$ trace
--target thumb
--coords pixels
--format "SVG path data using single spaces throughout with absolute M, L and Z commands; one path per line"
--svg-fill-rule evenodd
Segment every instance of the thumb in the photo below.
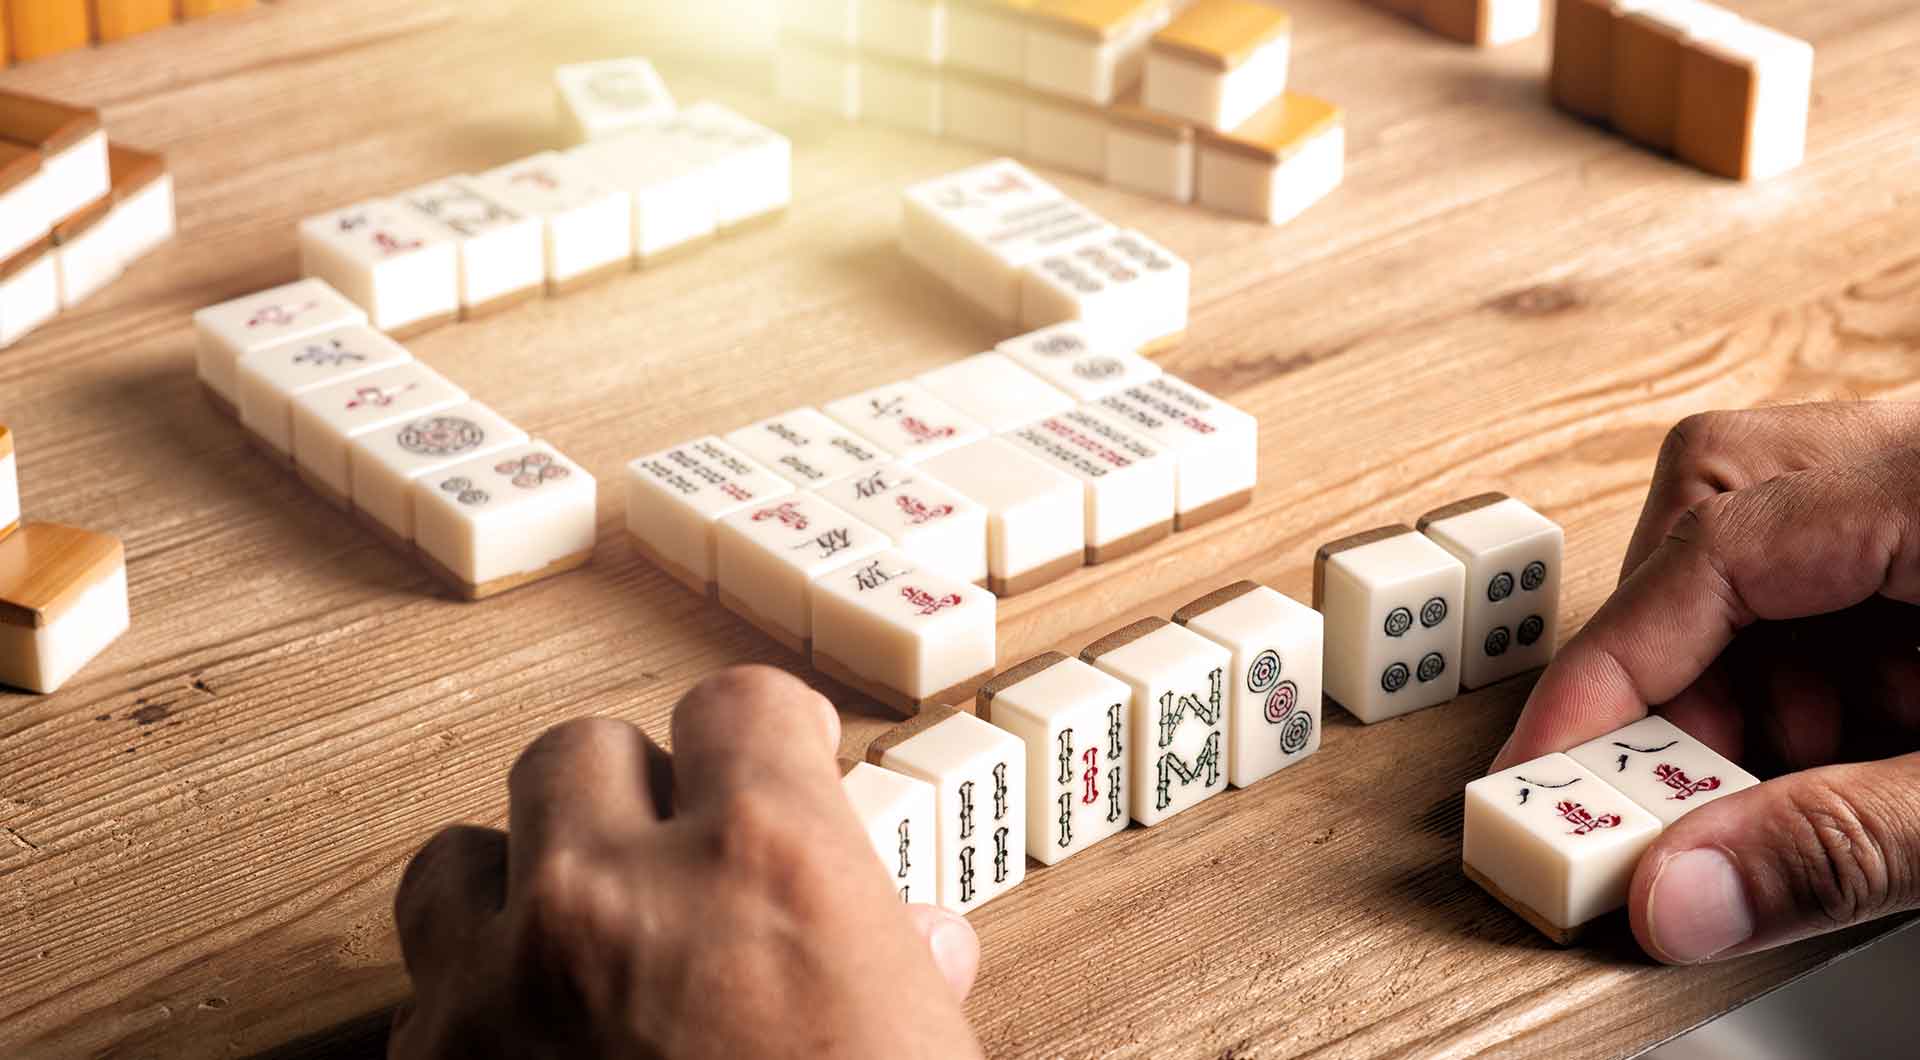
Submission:
M 1857 924 L 1920 905 L 1920 753 L 1878 762 L 1831 766 L 1788 775 L 1709 803 L 1675 822 L 1651 846 L 1638 865 L 1629 898 L 1633 931 L 1646 952 L 1667 963 L 1686 964 L 1753 952 Z
M 912 904 L 907 907 L 910 918 L 919 934 L 928 942 L 935 963 L 959 1000 L 964 1001 L 971 989 L 977 973 L 980 957 L 980 946 L 974 929 L 964 917 L 937 906 L 926 904 Z

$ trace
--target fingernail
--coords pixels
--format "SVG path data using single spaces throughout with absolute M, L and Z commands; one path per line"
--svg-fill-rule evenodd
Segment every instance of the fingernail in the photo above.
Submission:
M 1648 921 L 1652 944 L 1671 961 L 1685 963 L 1704 961 L 1753 937 L 1755 920 L 1741 879 L 1730 858 L 1715 848 L 1698 848 L 1670 857 L 1660 868 L 1649 894 Z
M 945 918 L 931 929 L 929 936 L 929 944 L 937 963 L 946 968 L 951 968 L 970 953 L 973 942 L 973 932 L 965 920 L 949 913 Z
M 823 729 L 829 746 L 837 752 L 841 734 L 841 723 L 837 708 L 832 701 L 824 696 L 819 696 L 818 700 L 823 714 Z

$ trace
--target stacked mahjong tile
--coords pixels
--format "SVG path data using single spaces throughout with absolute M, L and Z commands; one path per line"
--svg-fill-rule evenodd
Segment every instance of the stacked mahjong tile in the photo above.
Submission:
M 650 64 L 640 58 L 562 67 L 555 73 L 562 110 L 572 135 L 588 139 L 566 151 L 537 154 L 476 175 L 455 176 L 309 218 L 298 226 L 303 274 L 325 280 L 367 312 L 372 326 L 401 339 L 458 318 L 474 318 L 534 297 L 564 293 L 626 270 L 659 263 L 715 236 L 778 214 L 790 202 L 790 144 L 784 137 L 715 102 L 700 102 L 678 109 Z
M 1541 24 L 1543 0 L 1367 0 L 1373 5 L 1404 16 L 1418 22 L 1434 33 L 1460 42 L 1484 47 L 1504 45 L 1531 37 L 1538 32 Z
M 40 693 L 52 693 L 128 628 L 129 617 L 125 554 L 121 541 L 113 537 L 71 527 L 21 520 L 15 434 L 0 424 L 0 684 Z
M 1255 582 L 1239 582 L 1202 597 L 1177 611 L 1173 621 L 1144 618 L 1090 644 L 1076 657 L 1047 652 L 996 675 L 979 689 L 974 715 L 943 707 L 931 708 L 872 742 L 862 763 L 845 767 L 843 786 L 903 900 L 931 902 L 967 913 L 1024 881 L 1028 856 L 1049 867 L 1118 833 L 1132 820 L 1150 828 L 1232 786 L 1245 788 L 1313 754 L 1320 745 L 1321 615 Z
M 108 142 L 98 111 L 0 90 L 0 349 L 10 345 L 41 325 L 106 286 L 130 264 L 173 236 L 175 226 L 172 181 L 162 157 Z
M 1149 194 L 1282 224 L 1331 191 L 1342 178 L 1345 118 L 1338 106 L 1286 89 L 1292 22 L 1285 12 L 1254 0 L 845 0 L 786 0 L 777 74 L 783 97 L 843 114 L 955 137 Z
M 92 42 L 107 43 L 172 25 L 176 20 L 195 19 L 253 7 L 257 0 L 10 0 L 0 14 L 0 65 L 35 60 L 85 47 Z
M 550 445 L 521 430 L 416 359 L 395 340 L 368 326 L 368 314 L 322 281 L 309 278 L 210 307 L 196 313 L 199 376 L 213 405 L 238 419 L 261 450 L 296 471 L 309 486 L 341 510 L 352 512 L 383 540 L 418 559 L 466 600 L 480 599 L 585 564 L 595 543 L 596 483 L 590 474 Z
M 1748 20 L 1704 0 L 1558 0 L 1549 91 L 1556 104 L 1577 116 L 1610 124 L 1616 131 L 1652 149 L 1670 152 L 1707 173 L 1743 181 L 1763 180 L 1796 168 L 1804 159 L 1814 55 L 1806 42 Z
M 629 464 L 627 522 L 638 550 L 694 591 L 711 595 L 831 676 L 903 712 L 964 698 L 995 665 L 995 597 L 1023 593 L 1087 565 L 1112 561 L 1248 504 L 1257 475 L 1257 424 L 1253 417 L 1170 375 L 1133 351 L 1096 342 L 1082 323 L 1068 322 L 1010 340 L 997 348 L 922 375 L 641 457 Z

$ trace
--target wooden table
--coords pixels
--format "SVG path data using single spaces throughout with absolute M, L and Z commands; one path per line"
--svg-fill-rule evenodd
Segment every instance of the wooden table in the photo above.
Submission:
M 55 697 L 0 694 L 0 1055 L 190 1057 L 378 1052 L 384 1012 L 406 994 L 388 907 L 404 859 L 443 822 L 503 820 L 505 772 L 518 749 L 555 721 L 594 712 L 628 718 L 664 739 L 669 708 L 693 680 L 730 661 L 799 662 L 637 558 L 622 535 L 622 465 L 640 452 L 935 366 L 1002 338 L 907 266 L 893 242 L 899 188 L 984 157 L 961 145 L 805 115 L 770 101 L 763 56 L 661 25 L 661 5 L 443 0 L 287 0 L 267 7 L 5 72 L 0 83 L 104 107 L 114 136 L 169 151 L 178 180 L 182 237 L 98 297 L 0 357 L 0 419 L 16 430 L 29 515 L 117 533 L 130 550 L 134 630 Z M 1296 0 L 1296 84 L 1349 106 L 1352 150 L 1345 188 L 1290 226 L 1271 229 L 1058 176 L 1061 186 L 1120 223 L 1145 230 L 1194 263 L 1192 335 L 1160 361 L 1261 417 L 1264 477 L 1254 509 L 1005 605 L 1002 661 L 1090 638 L 1243 575 L 1305 597 L 1314 545 L 1492 487 L 1527 497 L 1568 528 L 1567 628 L 1576 628 L 1608 593 L 1664 429 L 1687 411 L 1796 399 L 1920 392 L 1920 10 L 1906 0 L 1753 0 L 1746 12 L 1814 41 L 1820 54 L 1809 164 L 1758 188 L 1711 180 L 1553 112 L 1542 101 L 1543 42 L 1477 54 L 1347 0 Z M 1555 952 L 1459 872 L 1460 794 L 1502 741 L 1528 689 L 1522 679 L 1371 729 L 1330 707 L 1324 749 L 1305 765 L 1044 871 L 976 916 L 988 956 L 969 1011 L 994 1056 L 1622 1055 L 1678 1032 L 1821 963 L 1873 934 L 1863 930 L 1705 969 L 1653 968 L 1619 929 L 1587 948 Z M 785 221 L 664 267 L 414 340 L 415 353 L 586 465 L 602 481 L 601 544 L 590 568 L 476 606 L 436 597 L 429 578 L 248 448 L 238 427 L 208 410 L 193 378 L 191 310 L 294 277 L 293 222 L 306 213 L 527 154 L 553 140 L 548 70 L 565 59 L 652 53 L 682 98 L 719 97 L 794 138 L 796 204 Z M 848 750 L 888 724 L 880 710 L 848 701 Z

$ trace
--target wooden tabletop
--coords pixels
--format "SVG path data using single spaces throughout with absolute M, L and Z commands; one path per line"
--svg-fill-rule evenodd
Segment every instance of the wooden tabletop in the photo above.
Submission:
M 486 0 L 285 0 L 255 10 L 5 71 L 0 84 L 103 107 L 112 136 L 168 152 L 178 183 L 182 236 L 103 293 L 0 356 L 0 419 L 16 431 L 28 515 L 117 534 L 128 546 L 134 628 L 57 696 L 0 695 L 0 1054 L 40 1058 L 378 1054 L 385 1012 L 406 994 L 388 908 L 404 859 L 444 822 L 502 822 L 506 770 L 520 747 L 557 720 L 598 712 L 629 719 L 664 741 L 671 705 L 699 677 L 728 662 L 799 660 L 638 559 L 622 535 L 622 465 L 644 451 L 931 368 L 1004 338 L 907 265 L 893 241 L 901 187 L 985 157 L 967 146 L 807 115 L 769 99 L 764 25 L 730 5 Z M 1194 265 L 1191 337 L 1158 360 L 1261 418 L 1263 479 L 1252 509 L 1003 607 L 1002 661 L 1089 640 L 1245 576 L 1304 599 L 1317 544 L 1492 488 L 1526 498 L 1568 529 L 1567 629 L 1577 629 L 1610 590 L 1665 427 L 1692 410 L 1824 397 L 1920 394 L 1920 10 L 1908 0 L 1754 0 L 1739 6 L 1820 49 L 1808 164 L 1756 188 L 1709 178 L 1553 112 L 1542 100 L 1543 41 L 1476 53 L 1351 0 L 1295 0 L 1295 86 L 1347 107 L 1352 146 L 1346 186 L 1294 223 L 1275 230 L 1049 173 L 1068 192 Z M 1459 872 L 1461 794 L 1507 734 L 1528 686 L 1524 678 L 1370 729 L 1329 707 L 1324 748 L 1306 764 L 1045 870 L 976 915 L 987 958 L 969 1012 L 993 1056 L 1623 1055 L 1715 1015 L 1871 937 L 1862 930 L 1704 969 L 1651 967 L 1618 927 L 1590 947 L 1555 952 Z M 294 222 L 304 214 L 519 157 L 555 141 L 549 71 L 558 61 L 649 53 L 682 98 L 719 97 L 795 140 L 795 206 L 784 220 L 657 269 L 410 341 L 417 355 L 599 476 L 601 542 L 591 567 L 473 606 L 438 597 L 429 578 L 265 459 L 202 400 L 193 372 L 192 310 L 295 277 Z M 882 710 L 846 701 L 849 755 L 888 724 Z

